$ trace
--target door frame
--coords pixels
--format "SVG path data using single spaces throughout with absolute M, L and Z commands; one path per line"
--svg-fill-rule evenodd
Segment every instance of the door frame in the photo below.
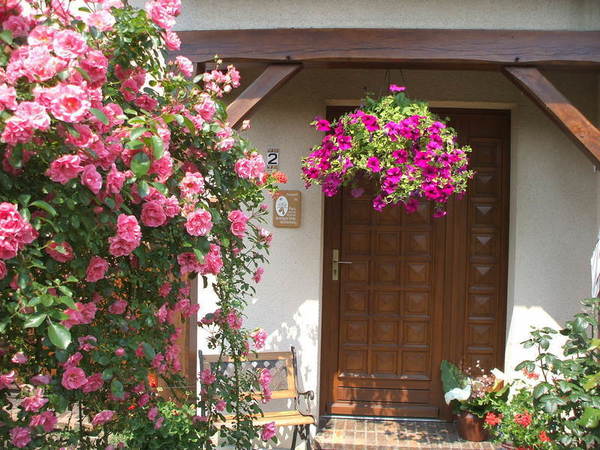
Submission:
M 339 283 L 332 281 L 332 250 L 341 248 L 342 195 L 324 198 L 324 207 L 322 291 L 320 376 L 319 391 L 319 415 L 327 414 L 327 404 L 332 401 L 333 377 L 337 366 L 340 317 L 340 294 Z M 501 281 L 497 308 L 497 350 L 496 367 L 503 370 L 506 350 L 507 299 L 508 277 L 508 258 L 510 207 L 511 111 L 495 109 L 434 108 L 441 113 L 446 114 L 458 113 L 489 114 L 503 116 L 508 119 L 505 131 L 505 144 L 502 150 L 502 202 L 505 208 L 500 211 L 502 227 L 501 232 L 503 245 L 499 247 L 499 276 Z M 438 318 L 442 323 L 442 344 L 439 349 L 433 349 L 434 352 L 441 352 L 442 357 L 457 361 L 464 350 L 464 329 L 466 325 L 464 303 L 457 300 L 463 295 L 457 283 L 451 283 L 448 287 L 448 300 L 441 305 L 443 309 Z M 450 280 L 453 272 L 458 267 L 465 271 L 464 261 L 459 261 L 457 252 L 453 252 L 452 248 L 456 243 L 451 239 L 446 239 L 444 255 L 444 280 Z M 454 214 L 456 207 L 452 199 L 447 206 L 447 224 L 444 231 L 444 235 L 452 236 L 456 227 L 466 227 L 467 216 Z M 352 106 L 327 106 L 327 119 L 331 120 L 340 114 L 352 109 Z M 441 405 L 439 419 L 451 421 L 451 409 L 445 405 Z M 433 388 L 433 392 L 441 394 L 441 386 Z M 450 320 L 442 319 L 450 316 Z

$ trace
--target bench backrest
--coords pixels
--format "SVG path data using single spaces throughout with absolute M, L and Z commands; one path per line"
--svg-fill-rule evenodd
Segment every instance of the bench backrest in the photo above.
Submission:
M 289 352 L 267 352 L 259 353 L 255 356 L 250 354 L 242 363 L 242 370 L 250 370 L 256 372 L 264 368 L 269 369 L 272 376 L 270 386 L 272 393 L 272 399 L 297 398 L 296 370 L 296 360 L 294 347 Z M 200 366 L 203 369 L 209 369 L 215 373 L 222 372 L 233 377 L 234 366 L 230 358 L 223 357 L 219 365 L 219 355 L 204 355 L 199 350 Z

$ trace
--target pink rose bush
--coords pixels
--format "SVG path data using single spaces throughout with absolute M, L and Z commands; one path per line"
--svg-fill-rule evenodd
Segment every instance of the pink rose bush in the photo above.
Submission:
M 254 288 L 250 279 L 258 282 L 272 235 L 260 226 L 268 212 L 262 206 L 264 189 L 275 191 L 278 178 L 266 173 L 263 157 L 230 126 L 221 97 L 240 85 L 240 74 L 232 65 L 197 75 L 193 62 L 177 52 L 182 42 L 172 28 L 181 10 L 181 0 L 150 0 L 139 10 L 119 0 L 72 2 L 64 0 L 4 1 L 0 5 L 3 46 L 0 61 L 0 350 L 0 404 L 13 406 L 0 409 L 0 441 L 18 448 L 71 448 L 74 435 L 82 448 L 107 448 L 110 434 L 126 432 L 138 424 L 148 425 L 152 439 L 168 428 L 169 414 L 151 412 L 163 404 L 158 394 L 159 377 L 168 387 L 195 385 L 182 371 L 182 338 L 188 331 L 180 324 L 205 327 L 212 337 L 207 344 L 239 362 L 252 346 L 258 347 L 265 340 L 243 328 L 243 307 Z M 200 447 L 209 448 L 223 405 L 242 416 L 258 409 L 256 400 L 235 394 L 236 382 L 243 392 L 263 392 L 257 379 L 228 377 L 217 371 L 204 377 L 205 385 L 197 404 L 206 411 L 205 419 L 192 422 Z M 194 303 L 192 279 L 213 287 L 219 298 L 216 312 Z M 249 448 L 262 431 L 247 424 L 242 433 L 220 430 L 239 447 Z M 72 424 L 58 426 L 58 416 L 65 411 L 77 416 Z M 142 448 L 135 435 L 128 446 Z M 73 427 L 80 421 L 91 426 Z
M 335 196 L 343 186 L 352 184 L 352 195 L 360 196 L 365 190 L 357 185 L 360 179 L 372 180 L 376 187 L 375 196 L 372 200 L 373 208 L 379 212 L 388 206 L 403 206 L 408 213 L 415 212 L 420 201 L 429 201 L 433 203 L 434 217 L 445 216 L 445 205 L 451 195 L 463 196 L 468 180 L 474 175 L 467 167 L 467 158 L 470 148 L 458 146 L 455 131 L 448 127 L 433 114 L 425 103 L 415 102 L 406 97 L 403 86 L 390 85 L 391 94 L 376 100 L 368 98 L 364 101 L 365 107 L 344 115 L 332 123 L 318 117 L 313 124 L 318 131 L 325 132 L 321 144 L 314 147 L 310 155 L 303 160 L 302 173 L 307 185 L 319 184 L 326 196 Z

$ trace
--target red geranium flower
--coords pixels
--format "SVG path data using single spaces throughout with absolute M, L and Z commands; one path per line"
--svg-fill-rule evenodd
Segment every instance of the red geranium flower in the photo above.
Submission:
M 532 422 L 532 418 L 530 414 L 527 412 L 523 412 L 525 413 L 519 413 L 515 414 L 514 418 L 514 422 L 524 427 L 528 427 L 531 423 Z
M 552 440 L 547 434 L 545 431 L 541 431 L 539 434 L 539 438 L 541 442 L 551 442 Z
M 495 426 L 500 424 L 502 421 L 502 415 L 496 415 L 496 414 L 492 412 L 488 412 L 486 415 L 485 419 L 485 423 L 491 426 Z

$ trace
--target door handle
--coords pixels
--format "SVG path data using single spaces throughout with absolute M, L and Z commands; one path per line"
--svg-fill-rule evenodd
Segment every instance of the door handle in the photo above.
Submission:
M 339 264 L 352 264 L 352 262 L 350 261 L 340 261 L 339 258 L 339 249 L 333 249 L 332 260 L 332 280 L 334 281 L 338 281 L 339 279 Z

